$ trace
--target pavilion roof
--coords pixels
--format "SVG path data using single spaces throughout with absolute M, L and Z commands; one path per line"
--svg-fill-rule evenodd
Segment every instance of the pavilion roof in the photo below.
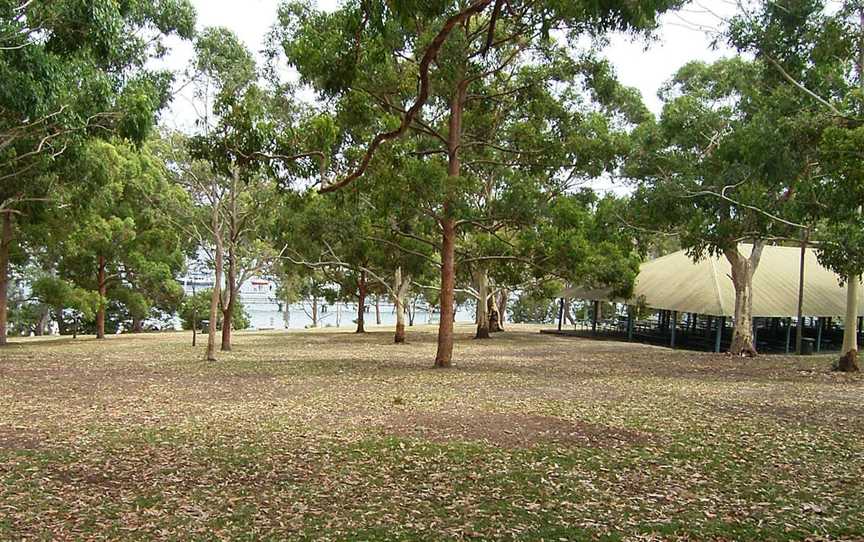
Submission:
M 683 250 L 641 264 L 633 295 L 629 300 L 611 298 L 609 289 L 567 288 L 561 296 L 573 298 L 635 303 L 639 301 L 652 308 L 696 313 L 715 316 L 733 316 L 735 298 L 729 262 L 722 256 L 715 257 L 709 256 L 695 263 Z M 797 315 L 799 272 L 801 249 L 796 247 L 766 246 L 753 278 L 753 317 L 793 317 Z M 803 315 L 815 317 L 837 317 L 845 314 L 846 289 L 840 286 L 840 277 L 820 264 L 813 249 L 806 249 Z M 742 244 L 738 247 L 742 254 L 749 255 L 753 245 Z M 859 316 L 864 305 L 864 287 L 859 292 Z

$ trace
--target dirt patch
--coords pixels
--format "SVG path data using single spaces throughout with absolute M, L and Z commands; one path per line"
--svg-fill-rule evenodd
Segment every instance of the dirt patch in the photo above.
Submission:
M 0 451 L 36 450 L 42 447 L 43 439 L 35 432 L 26 428 L 4 427 L 0 427 Z
M 596 447 L 616 447 L 644 443 L 649 440 L 649 435 L 635 431 L 535 414 L 506 414 L 477 411 L 469 413 L 454 414 L 437 412 L 417 412 L 394 414 L 383 427 L 384 432 L 391 435 L 421 438 L 438 442 L 465 441 L 481 441 L 509 448 L 528 447 L 538 444 L 559 444 Z

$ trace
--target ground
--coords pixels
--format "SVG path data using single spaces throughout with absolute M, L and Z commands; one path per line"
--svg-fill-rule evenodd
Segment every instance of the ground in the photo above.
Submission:
M 59 339 L 24 340 L 0 351 L 0 539 L 247 540 L 552 540 L 864 540 L 864 379 L 830 372 L 830 357 L 761 357 L 752 360 L 605 341 L 541 336 L 535 328 L 517 328 L 488 341 L 470 340 L 470 327 L 458 327 L 454 369 L 433 369 L 434 329 L 409 327 L 409 345 L 393 345 L 390 331 L 358 335 L 335 331 L 238 333 L 234 351 L 214 363 L 202 362 L 203 347 L 191 348 L 188 333 L 109 337 L 107 341 Z

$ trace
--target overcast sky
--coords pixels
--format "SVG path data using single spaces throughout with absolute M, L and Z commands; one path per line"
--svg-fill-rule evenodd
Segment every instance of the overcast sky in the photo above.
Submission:
M 657 96 L 658 89 L 686 62 L 698 59 L 710 61 L 733 53 L 724 48 L 711 49 L 712 31 L 720 26 L 722 17 L 728 17 L 734 10 L 734 0 L 694 0 L 682 11 L 664 16 L 663 23 L 654 40 L 647 44 L 644 40 L 633 41 L 623 36 L 613 36 L 604 53 L 615 67 L 621 81 L 640 90 L 648 107 L 657 114 L 661 109 Z M 278 0 L 192 0 L 198 10 L 198 27 L 223 26 L 235 32 L 252 51 L 261 51 L 266 34 L 276 19 Z M 193 98 L 188 91 L 178 93 L 170 110 L 163 115 L 162 122 L 171 128 L 190 129 L 196 116 L 192 103 Z M 170 69 L 180 72 L 187 66 L 192 57 L 191 43 L 173 40 L 168 43 L 173 50 L 164 61 Z M 330 10 L 337 8 L 338 0 L 318 0 L 319 7 Z M 596 186 L 602 190 L 609 187 Z

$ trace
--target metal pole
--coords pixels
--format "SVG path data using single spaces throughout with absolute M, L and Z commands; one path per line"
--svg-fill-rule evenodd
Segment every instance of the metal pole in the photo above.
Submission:
M 632 306 L 628 306 L 627 331 L 627 338 L 629 342 L 633 340 L 634 314 L 634 310 Z
M 804 280 L 805 278 L 805 258 L 809 235 L 809 230 L 806 228 L 802 236 L 800 255 L 799 281 L 797 315 L 797 321 L 795 349 L 797 355 L 801 355 L 802 349 L 802 341 L 804 328 L 803 321 Z
M 817 330 L 816 351 L 817 353 L 821 352 L 821 348 L 822 336 L 823 326 L 824 322 L 822 317 L 817 318 Z
M 786 343 L 785 348 L 785 353 L 788 354 L 790 353 L 791 337 L 791 331 L 792 319 L 787 317 Z
M 714 352 L 719 354 L 721 347 L 721 343 L 723 330 L 725 326 L 725 317 L 720 317 L 717 321 L 717 327 L 715 341 L 715 347 Z
M 670 347 L 674 350 L 676 343 L 676 336 L 677 318 L 678 314 L 677 311 L 673 311 L 671 321 L 671 330 Z

